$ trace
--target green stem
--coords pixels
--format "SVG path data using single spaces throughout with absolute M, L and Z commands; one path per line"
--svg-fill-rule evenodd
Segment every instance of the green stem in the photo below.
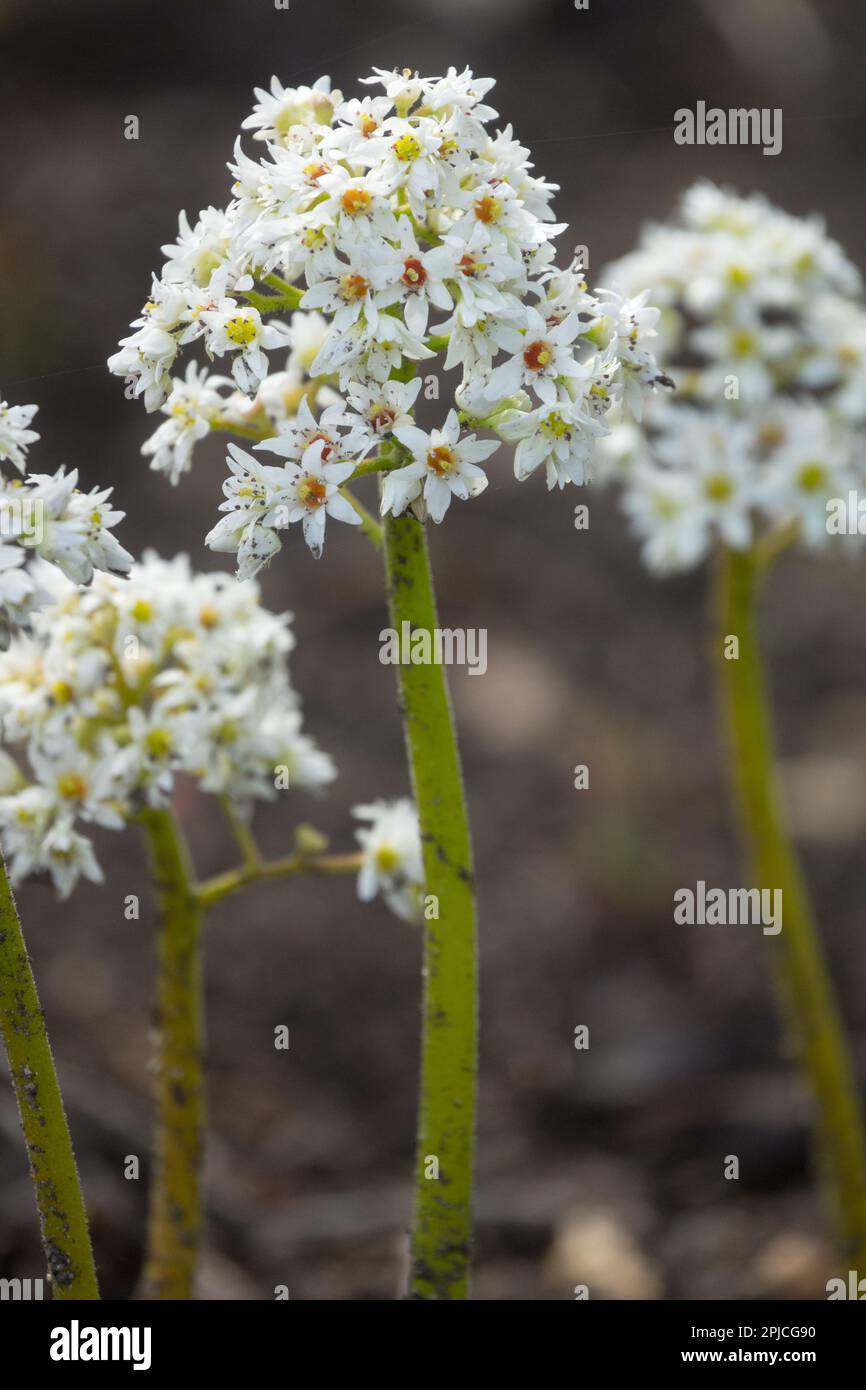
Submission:
M 252 883 L 308 873 L 315 875 L 340 875 L 359 872 L 362 855 L 355 852 L 342 855 L 307 856 L 299 853 L 280 860 L 260 860 L 255 863 L 245 863 L 238 867 L 215 876 L 198 885 L 195 891 L 195 897 L 200 907 L 205 910 Z
M 341 494 L 347 499 L 361 520 L 361 529 L 377 550 L 381 550 L 383 543 L 382 527 L 349 488 L 345 486 L 339 489 Z
M 477 1063 L 477 966 L 471 846 L 457 743 L 443 667 L 409 664 L 398 667 L 399 687 L 414 793 L 420 819 L 429 920 L 425 920 L 422 1054 L 410 1296 L 419 1299 L 466 1299 L 468 1292 L 472 1216 L 471 1209 Z M 400 633 L 404 622 L 432 634 L 438 623 L 424 528 L 413 516 L 384 518 L 387 583 L 391 624 Z
M 99 1294 L 84 1202 L 58 1080 L 32 970 L 6 868 L 0 856 L 0 1022 L 30 1164 L 52 1297 L 56 1300 L 98 1300 Z
M 762 560 L 756 553 L 722 553 L 718 595 L 720 630 L 717 635 L 737 797 L 758 886 L 782 890 L 782 932 L 766 938 L 787 1024 L 796 1043 L 815 1099 L 818 1148 L 842 1253 L 852 1268 L 866 1269 L 866 1149 L 860 1100 L 838 1007 L 801 868 L 787 833 L 777 784 L 773 732 L 760 655 L 756 611 Z M 724 639 L 733 634 L 739 639 L 739 659 L 724 659 Z
M 203 1074 L 203 1011 L 200 936 L 202 908 L 193 890 L 186 846 L 169 811 L 147 810 L 141 816 L 149 846 L 159 906 L 156 1005 L 156 1024 L 158 1032 L 158 1064 L 155 1087 L 156 1127 L 143 1289 L 145 1298 L 191 1300 L 201 1234 L 201 1179 L 205 1114 L 205 1090 Z

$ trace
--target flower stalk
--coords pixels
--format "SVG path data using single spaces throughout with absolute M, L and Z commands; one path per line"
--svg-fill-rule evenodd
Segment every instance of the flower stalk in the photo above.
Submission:
M 0 857 L 0 1022 L 29 1159 L 52 1297 L 56 1300 L 98 1300 L 99 1292 L 84 1202 L 62 1098 L 31 965 L 5 866 Z
M 155 1093 L 156 1127 L 143 1289 L 145 1298 L 183 1300 L 192 1299 L 202 1224 L 202 1169 L 205 1115 L 203 1060 L 204 1029 L 200 943 L 202 907 L 195 894 L 185 845 L 170 811 L 148 809 L 140 814 L 149 845 L 159 907 L 156 1001 L 156 1023 L 159 1037 Z
M 866 1143 L 860 1098 L 838 1006 L 803 874 L 786 828 L 777 781 L 772 724 L 760 653 L 757 618 L 757 601 L 764 564 L 756 551 L 737 552 L 724 548 L 719 571 L 717 648 L 723 653 L 725 636 L 736 635 L 739 640 L 739 659 L 718 658 L 732 756 L 733 780 L 741 823 L 758 884 L 782 891 L 783 930 L 767 939 L 784 1019 L 796 1047 L 815 1101 L 817 1149 L 841 1251 L 854 1269 L 866 1267 Z
M 398 666 L 399 693 L 423 848 L 425 888 L 423 1024 L 410 1296 L 417 1299 L 467 1299 L 473 1214 L 471 1210 L 477 1064 L 477 955 L 471 843 L 456 736 L 444 670 L 435 664 Z M 390 622 L 398 632 L 403 622 L 432 634 L 438 622 L 424 526 L 410 514 L 398 518 L 388 513 L 383 520 Z

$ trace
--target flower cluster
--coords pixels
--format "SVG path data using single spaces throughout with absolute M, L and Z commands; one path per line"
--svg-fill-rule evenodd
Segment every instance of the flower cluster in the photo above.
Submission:
M 674 396 L 649 402 L 641 431 L 622 421 L 601 444 L 605 473 L 624 484 L 624 507 L 643 546 L 644 559 L 655 571 L 683 570 L 698 564 L 716 542 L 744 550 L 766 532 L 789 527 L 812 547 L 827 543 L 828 502 L 864 485 L 864 462 L 858 436 L 866 419 L 866 313 L 859 274 L 818 220 L 790 216 L 757 195 L 745 198 L 702 182 L 684 194 L 677 225 L 646 228 L 638 249 L 607 270 L 608 279 L 626 292 L 649 279 L 662 312 L 659 327 L 660 358 L 678 386 Z
M 370 901 L 380 892 L 392 912 L 409 922 L 418 923 L 423 915 L 424 877 L 419 820 L 414 803 L 406 798 L 393 801 L 381 800 L 353 808 L 353 814 L 364 824 L 355 832 L 362 849 L 362 862 L 358 880 L 358 894 L 361 901 Z
M 126 572 L 133 560 L 110 531 L 125 515 L 109 507 L 110 489 L 93 489 L 87 494 L 77 489 L 78 471 L 27 475 L 28 449 L 40 436 L 30 427 L 37 409 L 36 405 L 12 406 L 0 400 L 0 465 L 11 464 L 15 472 L 11 478 L 0 472 L 0 646 L 7 647 L 11 628 L 25 624 L 51 596 L 38 581 L 36 557 L 56 567 L 74 583 L 89 584 L 95 570 Z
M 488 485 L 484 463 L 500 442 L 470 432 L 483 428 L 516 445 L 515 472 L 520 480 L 543 468 L 549 488 L 585 481 L 593 448 L 613 404 L 639 416 L 643 397 L 661 377 L 649 346 L 657 317 L 644 292 L 591 294 L 577 259 L 565 269 L 556 267 L 553 240 L 562 230 L 549 207 L 555 186 L 534 175 L 528 152 L 507 128 L 491 133 L 496 112 L 484 101 L 494 81 L 451 69 L 443 78 L 374 69 L 368 95 L 346 99 L 323 77 L 310 88 L 284 88 L 275 77 L 242 125 L 264 149 L 256 160 L 235 145 L 233 197 L 225 210 L 206 209 L 192 226 L 185 216 L 146 306 L 109 366 L 167 418 L 144 447 L 154 465 L 176 480 L 189 466 L 193 445 L 212 429 L 232 430 L 278 456 L 279 464 L 265 464 L 247 450 L 232 449 L 222 519 L 207 539 L 212 547 L 239 555 L 239 574 L 250 576 L 280 548 L 279 531 L 299 521 L 314 555 L 321 552 L 326 516 L 357 525 L 360 516 L 345 490 L 359 466 L 386 474 L 381 509 L 441 521 L 453 499 L 474 498 Z M 419 367 L 460 371 L 442 426 L 426 431 L 415 423 Z M 183 378 L 171 375 L 178 353 L 197 340 L 208 358 L 229 360 L 231 377 L 215 377 L 191 364 Z M 268 353 L 286 355 L 273 372 Z
M 63 897 L 69 894 L 80 876 L 102 880 L 91 842 L 79 827 L 88 824 L 120 830 L 139 808 L 167 806 L 177 772 L 195 775 L 203 791 L 227 797 L 243 813 L 255 798 L 273 799 L 285 787 L 321 787 L 336 775 L 331 759 L 303 733 L 299 701 L 289 682 L 286 659 L 294 644 L 287 615 L 275 615 L 262 608 L 256 584 L 239 584 L 227 575 L 194 575 L 184 555 L 168 562 L 148 553 L 124 581 L 100 574 L 88 589 L 50 578 L 56 601 L 34 617 L 32 635 L 18 635 L 0 659 L 0 722 L 4 743 L 20 747 L 27 776 L 5 755 L 0 800 L 0 831 L 14 878 L 47 870 Z

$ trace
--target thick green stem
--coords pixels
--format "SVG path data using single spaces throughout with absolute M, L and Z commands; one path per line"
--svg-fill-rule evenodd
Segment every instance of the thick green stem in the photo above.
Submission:
M 866 1145 L 860 1101 L 838 1007 L 803 875 L 786 829 L 777 782 L 773 734 L 759 648 L 756 608 L 761 562 L 755 554 L 725 551 L 721 558 L 717 639 L 731 744 L 735 788 L 744 830 L 759 886 L 782 890 L 782 931 L 766 937 L 786 1021 L 815 1098 L 818 1151 L 834 1213 L 840 1249 L 852 1268 L 866 1269 Z M 739 659 L 724 659 L 724 643 L 727 636 L 739 638 Z
M 97 1300 L 99 1293 L 84 1203 L 63 1103 L 35 983 L 6 869 L 0 856 L 0 1022 L 30 1164 L 52 1297 L 57 1300 Z
M 203 1012 L 200 937 L 202 910 L 193 890 L 186 848 L 170 812 L 147 810 L 141 817 L 148 839 L 159 905 L 156 1002 L 156 1026 L 159 1038 L 155 1090 L 156 1123 L 143 1293 L 149 1299 L 184 1300 L 192 1299 L 202 1226 L 201 1199 L 205 1097 L 203 1073 Z
M 422 1057 L 410 1296 L 420 1299 L 466 1299 L 468 1292 L 472 1216 L 471 1212 L 477 1059 L 477 966 L 471 846 L 457 744 L 444 670 L 438 664 L 398 666 L 399 687 L 414 793 L 420 820 L 425 872 L 424 977 Z M 398 518 L 388 514 L 384 522 L 388 598 L 392 626 L 400 634 L 403 622 L 432 634 L 438 622 L 424 528 L 412 515 Z

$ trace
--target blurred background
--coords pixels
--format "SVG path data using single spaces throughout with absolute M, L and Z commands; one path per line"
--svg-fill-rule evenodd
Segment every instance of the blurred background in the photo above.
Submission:
M 476 846 L 482 964 L 482 1056 L 475 1298 L 566 1299 L 585 1281 L 595 1297 L 698 1298 L 820 1297 L 835 1266 L 810 1170 L 807 1099 L 779 1038 L 758 930 L 675 928 L 671 896 L 678 885 L 745 883 L 727 798 L 705 634 L 706 575 L 660 583 L 647 578 L 611 495 L 546 492 L 540 477 L 518 487 L 504 457 L 483 499 L 452 510 L 432 541 L 443 625 L 488 628 L 490 669 L 483 680 L 452 673 Z M 203 570 L 226 564 L 202 546 L 221 497 L 224 449 L 212 439 L 179 489 L 147 471 L 138 449 L 155 424 L 102 366 L 146 296 L 179 212 L 227 200 L 226 160 L 256 84 L 310 82 L 326 71 L 345 92 L 375 64 L 441 73 L 450 63 L 498 78 L 492 102 L 534 153 L 536 171 L 562 185 L 556 212 L 571 224 L 562 244 L 588 245 L 591 281 L 699 176 L 765 193 L 793 214 L 820 210 L 853 259 L 864 267 L 862 6 L 843 0 L 594 0 L 581 12 L 568 0 L 293 0 L 287 12 L 267 0 L 78 1 L 73 7 L 0 0 L 0 117 L 5 135 L 0 225 L 0 389 L 8 401 L 40 404 L 33 470 L 79 467 L 84 484 L 110 483 L 127 517 L 118 534 L 130 550 L 188 551 Z M 212 914 L 206 940 L 210 1118 L 203 1297 L 269 1299 L 278 1283 L 300 1299 L 392 1298 L 400 1289 L 410 1208 L 419 1010 L 419 936 L 378 905 L 360 907 L 351 882 L 298 881 L 254 888 Z M 123 1179 L 124 1156 L 148 1154 L 152 907 L 142 846 L 133 831 L 98 841 L 108 883 L 58 907 L 46 885 L 27 884 L 19 899 L 67 1100 L 106 1297 L 132 1296 L 144 1231 L 145 1182 Z M 866 1080 L 866 956 L 861 948 L 866 838 L 866 618 L 861 567 L 789 556 L 770 583 L 764 615 L 789 800 L 861 1073 Z M 341 777 L 320 801 L 298 795 L 258 814 L 257 831 L 268 853 L 285 852 L 296 820 L 310 820 L 348 849 L 352 804 L 408 791 L 392 671 L 378 663 L 378 632 L 385 624 L 381 570 L 364 539 L 336 527 L 318 564 L 295 533 L 264 579 L 267 604 L 296 613 L 295 677 L 312 735 L 336 757 Z M 0 1089 L 0 1274 L 35 1277 L 41 1269 L 33 1206 L 11 1091 Z M 675 146 L 672 113 L 702 98 L 710 105 L 783 107 L 784 152 Z M 202 876 L 235 862 L 214 806 L 189 788 L 179 803 Z M 590 764 L 591 790 L 572 791 L 574 764 Z M 590 531 L 573 530 L 576 502 L 590 502 Z M 273 1027 L 290 1025 L 291 1052 L 274 1051 Z M 124 920 L 126 894 L 141 894 L 141 921 Z M 740 1181 L 723 1179 L 724 1155 L 740 1155 Z M 123 139 L 126 115 L 139 116 L 140 140 Z M 577 1025 L 590 1028 L 589 1051 L 573 1048 Z

